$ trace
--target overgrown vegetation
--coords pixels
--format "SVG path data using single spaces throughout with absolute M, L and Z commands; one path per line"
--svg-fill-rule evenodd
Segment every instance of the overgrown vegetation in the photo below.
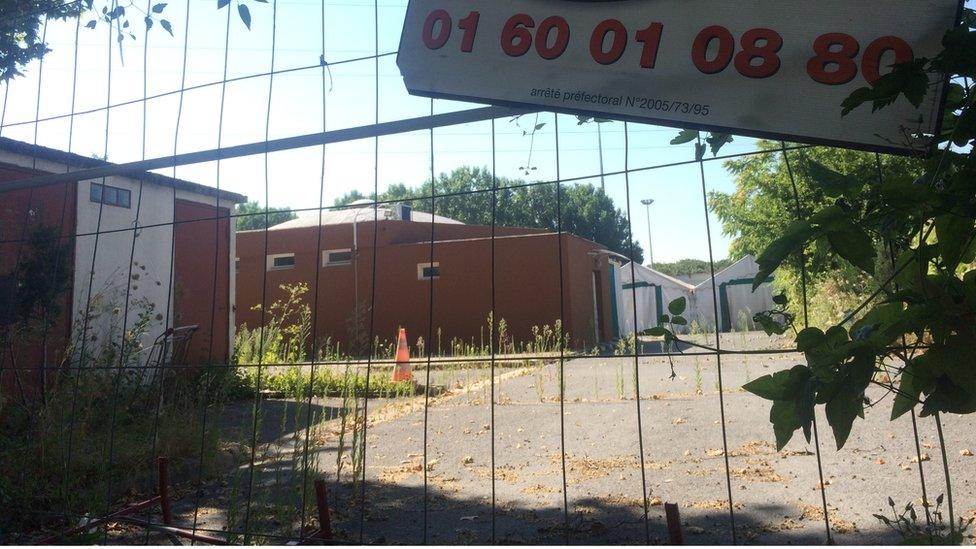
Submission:
M 976 270 L 976 153 L 972 147 L 976 138 L 976 94 L 969 83 L 976 73 L 976 31 L 972 29 L 973 13 L 967 10 L 967 24 L 949 32 L 944 39 L 945 48 L 937 57 L 900 65 L 870 88 L 859 89 L 844 105 L 849 111 L 868 101 L 878 109 L 902 98 L 919 106 L 926 95 L 930 76 L 955 75 L 949 88 L 943 133 L 931 138 L 942 147 L 937 156 L 923 163 L 924 173 L 916 179 L 887 176 L 881 165 L 883 179 L 839 172 L 821 164 L 812 164 L 822 175 L 816 179 L 822 193 L 832 201 L 793 223 L 760 254 L 758 282 L 793 257 L 808 253 L 812 246 L 822 246 L 861 270 L 878 291 L 830 329 L 808 328 L 797 333 L 797 346 L 806 356 L 808 364 L 755 381 L 746 388 L 774 402 L 773 421 L 781 447 L 801 427 L 808 433 L 814 405 L 824 404 L 839 447 L 844 445 L 855 419 L 863 413 L 866 388 L 874 382 L 893 391 L 892 420 L 919 407 L 923 417 L 946 412 L 964 414 L 976 411 Z M 884 373 L 899 383 L 886 384 L 875 380 L 875 373 Z M 883 250 L 873 244 L 872 233 L 884 242 Z
M 942 52 L 932 58 L 920 58 L 897 66 L 870 86 L 856 90 L 843 104 L 843 115 L 870 103 L 875 111 L 899 101 L 909 101 L 918 108 L 934 88 L 929 83 L 949 77 L 943 124 L 939 135 L 922 135 L 905 127 L 906 145 L 929 141 L 938 149 L 932 158 L 921 160 L 919 177 L 887 169 L 880 155 L 873 172 L 852 171 L 807 157 L 809 168 L 817 175 L 810 182 L 824 199 L 805 208 L 761 250 L 756 285 L 794 258 L 816 257 L 821 249 L 861 271 L 866 288 L 877 290 L 824 330 L 818 327 L 796 329 L 792 318 L 784 317 L 778 330 L 795 330 L 797 348 L 805 355 L 806 363 L 751 382 L 744 388 L 772 402 L 770 416 L 779 449 L 801 428 L 809 442 L 816 405 L 823 405 L 839 450 L 844 446 L 858 417 L 864 417 L 865 407 L 874 405 L 866 392 L 872 384 L 891 393 L 891 419 L 910 413 L 935 419 L 943 456 L 946 452 L 940 413 L 971 414 L 976 411 L 976 203 L 976 33 L 976 13 L 966 9 L 963 24 L 944 35 Z M 947 488 L 948 534 L 952 539 L 969 525 L 955 515 L 948 462 L 943 460 Z M 897 516 L 893 522 L 910 536 L 915 531 Z
M 123 335 L 119 308 L 96 295 L 87 322 L 80 318 L 64 362 L 58 367 L 47 388 L 45 399 L 22 403 L 11 399 L 0 406 L 0 508 L 18 510 L 0 514 L 0 532 L 28 532 L 43 526 L 57 525 L 66 515 L 72 522 L 84 515 L 105 514 L 122 494 L 147 494 L 154 488 L 153 469 L 156 455 L 171 456 L 175 468 L 201 459 L 200 450 L 210 456 L 216 447 L 216 431 L 201 439 L 200 407 L 221 404 L 229 386 L 226 368 L 202 368 L 169 378 L 159 368 L 149 368 L 144 336 L 157 328 L 153 306 L 145 301 L 132 304 L 135 318 Z
M 964 522 L 960 520 L 959 529 L 953 528 L 952 524 L 947 521 L 942 510 L 944 502 L 944 496 L 939 494 L 934 509 L 925 509 L 925 521 L 921 522 L 912 501 L 905 505 L 900 513 L 896 508 L 895 503 L 889 496 L 888 505 L 891 510 L 891 517 L 879 514 L 873 514 L 876 519 L 895 532 L 902 538 L 901 545 L 960 545 L 967 539 L 974 539 L 974 536 L 966 535 L 965 531 L 971 526 L 976 519 L 971 517 Z
M 749 254 L 759 257 L 777 237 L 787 231 L 799 215 L 803 217 L 834 204 L 838 198 L 830 189 L 831 173 L 842 173 L 866 182 L 877 182 L 880 171 L 889 184 L 910 185 L 922 172 L 922 162 L 916 159 L 821 147 L 783 154 L 781 142 L 759 141 L 758 148 L 768 153 L 728 161 L 724 164 L 736 181 L 735 193 L 712 192 L 709 196 L 710 207 L 722 222 L 723 233 L 733 237 L 729 251 L 734 258 Z M 811 324 L 825 329 L 840 320 L 879 287 L 877 281 L 863 270 L 847 261 L 831 247 L 829 237 L 811 242 L 805 253 L 803 267 L 807 274 L 807 299 Z M 775 286 L 786 293 L 796 315 L 803 301 L 800 264 L 798 260 L 788 260 L 778 265 Z M 844 196 L 846 207 L 862 211 L 873 206 L 871 193 Z M 863 232 L 862 244 L 880 251 L 884 249 L 885 232 Z M 870 269 L 881 273 L 890 272 L 890 263 L 884 254 L 877 253 Z

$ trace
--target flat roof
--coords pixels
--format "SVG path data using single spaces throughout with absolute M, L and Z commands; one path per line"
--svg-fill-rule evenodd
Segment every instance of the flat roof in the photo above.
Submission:
M 270 227 L 268 231 L 274 231 L 323 226 L 349 224 L 356 222 L 367 224 L 375 221 L 404 221 L 392 218 L 392 207 L 381 205 L 377 207 L 353 205 L 350 206 L 325 208 L 321 211 L 308 211 L 299 213 L 296 218 Z M 410 220 L 404 222 L 428 224 L 434 223 L 459 225 L 461 222 L 453 219 L 416 210 L 412 210 Z M 260 233 L 265 230 L 259 229 Z
M 0 137 L 0 150 L 57 163 L 85 168 L 93 168 L 113 165 L 115 164 L 99 159 L 82 156 L 77 154 L 6 138 Z M 229 201 L 235 203 L 247 203 L 247 197 L 243 195 L 193 182 L 166 176 L 152 172 L 141 172 L 134 174 L 126 174 L 125 177 L 141 179 L 154 184 Z

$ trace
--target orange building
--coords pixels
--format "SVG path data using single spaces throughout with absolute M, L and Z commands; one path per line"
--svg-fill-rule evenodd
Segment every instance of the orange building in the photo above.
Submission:
M 318 212 L 307 213 L 291 221 L 263 230 L 238 232 L 237 239 L 237 325 L 260 326 L 262 313 L 253 306 L 285 298 L 281 285 L 308 284 L 307 302 L 316 302 L 316 339 L 348 342 L 353 336 L 356 302 L 364 312 L 372 305 L 373 334 L 386 342 L 395 339 L 398 327 L 405 327 L 412 345 L 419 336 L 436 344 L 438 329 L 445 348 L 454 337 L 487 346 L 488 316 L 491 311 L 494 287 L 495 321 L 505 320 L 508 334 L 515 342 L 531 340 L 533 326 L 553 325 L 561 317 L 573 347 L 586 348 L 613 339 L 612 275 L 607 251 L 600 245 L 566 233 L 560 237 L 554 233 L 536 229 L 496 227 L 493 250 L 491 226 L 465 225 L 450 219 L 421 212 L 401 206 L 387 207 L 358 203 L 346 209 L 322 212 L 321 226 Z

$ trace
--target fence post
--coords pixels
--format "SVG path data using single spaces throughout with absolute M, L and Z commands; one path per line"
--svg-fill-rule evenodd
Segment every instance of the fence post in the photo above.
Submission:
M 169 481 L 168 458 L 164 457 L 159 457 L 157 461 L 158 465 L 158 492 L 160 500 L 160 506 L 164 524 L 168 526 L 172 525 L 173 521 L 169 498 Z
M 684 545 L 683 534 L 681 527 L 680 515 L 678 505 L 673 503 L 666 503 L 665 508 L 669 541 L 669 545 Z

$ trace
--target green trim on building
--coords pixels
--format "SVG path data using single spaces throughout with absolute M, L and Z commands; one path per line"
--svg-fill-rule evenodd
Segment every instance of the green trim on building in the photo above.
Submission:
M 732 324 L 731 313 L 731 309 L 728 296 L 727 286 L 749 285 L 753 285 L 754 279 L 734 279 L 719 285 L 719 291 L 721 318 L 721 332 L 730 332 Z M 772 283 L 774 279 L 771 275 L 763 283 Z
M 613 338 L 615 339 L 620 337 L 620 331 L 618 315 L 618 310 L 616 288 L 616 278 L 614 268 L 612 264 L 608 264 L 609 279 L 610 295 L 610 301 L 612 317 Z
M 662 286 L 643 281 L 636 283 L 632 283 L 623 285 L 623 290 L 634 290 L 638 288 L 655 288 L 655 294 L 656 316 L 654 320 L 654 326 L 660 325 L 660 318 L 664 315 L 663 294 Z

